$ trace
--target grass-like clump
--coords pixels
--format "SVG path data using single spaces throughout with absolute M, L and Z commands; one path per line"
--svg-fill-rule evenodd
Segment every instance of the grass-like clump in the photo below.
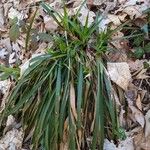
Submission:
M 60 33 L 56 33 L 51 36 L 53 43 L 53 47 L 46 50 L 46 54 L 31 59 L 29 68 L 25 72 L 17 82 L 16 85 L 9 96 L 5 109 L 1 115 L 1 121 L 3 121 L 8 115 L 13 114 L 20 117 L 21 116 L 23 128 L 25 132 L 25 138 L 32 132 L 32 149 L 35 150 L 39 147 L 45 150 L 58 149 L 63 149 L 66 145 L 70 150 L 81 149 L 103 149 L 103 143 L 105 137 L 113 139 L 119 138 L 118 137 L 119 132 L 115 105 L 111 91 L 111 84 L 106 73 L 105 65 L 103 57 L 107 49 L 108 41 L 112 32 L 107 32 L 107 31 L 99 33 L 98 28 L 99 20 L 97 16 L 95 20 L 89 27 L 88 24 L 88 15 L 84 26 L 81 25 L 78 20 L 78 16 L 80 9 L 74 16 L 70 17 L 67 12 L 67 10 L 64 6 L 64 14 L 62 15 L 58 13 L 45 3 L 41 3 L 44 9 L 59 25 Z

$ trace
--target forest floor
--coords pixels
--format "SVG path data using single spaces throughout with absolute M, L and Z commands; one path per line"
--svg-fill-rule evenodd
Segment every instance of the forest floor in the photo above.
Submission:
M 117 144 L 113 141 L 109 141 L 109 139 L 105 139 L 104 146 L 104 150 L 150 150 L 150 0 L 88 0 L 82 8 L 80 12 L 79 20 L 83 26 L 84 25 L 88 12 L 89 16 L 88 20 L 89 24 L 93 22 L 97 12 L 101 12 L 99 17 L 103 20 L 99 24 L 99 32 L 104 32 L 109 28 L 114 29 L 119 28 L 111 38 L 109 45 L 109 49 L 106 53 L 107 57 L 107 70 L 113 85 L 118 115 L 118 120 L 125 133 L 124 140 L 120 140 Z M 16 68 L 19 66 L 22 73 L 26 68 L 26 62 L 34 55 L 41 53 L 43 53 L 46 48 L 52 45 L 51 40 L 46 36 L 39 37 L 39 33 L 58 32 L 58 26 L 52 18 L 45 13 L 40 5 L 40 0 L 1 0 L 0 5 L 0 65 L 9 66 L 11 70 L 7 70 L 5 76 L 2 77 L 7 79 L 0 82 L 0 112 L 4 109 L 7 95 L 15 82 L 8 77 L 12 72 L 11 68 Z M 15 150 L 19 149 L 26 150 L 25 145 L 22 149 L 23 139 L 23 133 L 19 123 L 15 123 L 15 119 L 13 116 L 9 116 L 7 122 L 5 130 L 0 139 L 0 150 L 4 150 L 8 149 Z M 31 22 L 36 9 L 38 11 L 32 26 L 33 30 L 30 41 L 29 51 L 27 51 L 25 43 L 26 43 L 26 27 Z M 81 0 L 70 0 L 65 3 L 71 16 L 74 12 L 81 4 Z M 58 12 L 63 13 L 62 4 L 59 0 L 44 0 L 47 2 Z M 1 66 L 0 71 L 4 71 Z

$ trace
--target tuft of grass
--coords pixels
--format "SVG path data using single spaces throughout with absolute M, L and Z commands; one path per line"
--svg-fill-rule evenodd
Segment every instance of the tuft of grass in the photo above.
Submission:
M 119 127 L 117 119 L 117 114 L 115 104 L 111 90 L 111 83 L 107 75 L 103 58 L 103 56 L 107 48 L 108 41 L 111 35 L 107 32 L 99 33 L 98 30 L 99 19 L 97 17 L 90 27 L 88 27 L 88 15 L 86 21 L 85 26 L 81 25 L 78 20 L 78 13 L 72 17 L 68 16 L 67 10 L 64 6 L 64 15 L 58 13 L 45 3 L 41 3 L 43 8 L 59 25 L 61 31 L 59 34 L 51 35 L 54 44 L 52 49 L 47 50 L 46 54 L 31 59 L 29 68 L 25 72 L 19 80 L 9 96 L 5 109 L 0 117 L 1 123 L 2 124 L 7 116 L 11 114 L 21 115 L 22 123 L 25 134 L 25 138 L 32 133 L 31 140 L 32 140 L 32 144 L 31 148 L 34 150 L 40 147 L 45 150 L 56 149 L 63 149 L 66 147 L 71 150 L 80 149 L 103 149 L 104 138 L 118 139 Z

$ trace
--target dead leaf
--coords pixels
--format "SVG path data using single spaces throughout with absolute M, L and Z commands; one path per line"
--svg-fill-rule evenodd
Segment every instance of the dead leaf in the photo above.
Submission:
M 44 15 L 44 22 L 46 31 L 54 31 L 58 28 L 58 24 L 56 23 L 54 19 L 46 15 L 45 17 Z
M 119 119 L 120 125 L 121 127 L 125 127 L 126 123 L 124 115 L 125 115 L 125 111 L 123 107 L 121 105 L 121 110 L 119 115 Z
M 0 109 L 0 113 L 4 110 L 6 102 L 7 102 L 7 98 L 5 97 L 8 97 L 10 88 L 11 88 L 12 84 L 11 84 L 9 79 L 2 81 L 0 81 L 0 90 L 3 95 L 4 95 L 2 100 L 1 101 Z
M 78 18 L 82 25 L 85 26 L 86 20 L 88 15 L 88 16 L 88 28 L 94 22 L 94 18 L 96 16 L 95 13 L 93 11 L 89 11 L 88 8 L 86 8 L 85 6 L 81 8 L 80 13 L 81 15 Z M 89 16 L 88 16 L 89 15 Z
M 99 24 L 99 32 L 103 32 L 103 31 L 107 30 L 108 25 L 111 21 L 109 20 L 111 19 L 105 18 L 100 17 L 99 19 L 101 20 Z
M 10 54 L 9 59 L 9 64 L 14 64 L 16 61 L 16 53 L 14 52 Z
M 18 11 L 12 7 L 9 9 L 8 16 L 8 18 L 13 19 L 16 17 L 20 20 L 22 20 L 24 18 L 23 14 L 22 14 Z
M 8 90 L 10 84 L 9 80 L 3 80 L 5 81 L 0 81 L 0 89 L 4 95 L 5 93 L 6 95 L 6 91 Z
M 128 60 L 128 62 L 131 72 L 133 72 L 141 70 L 141 69 L 145 67 L 144 66 L 143 63 L 147 60 L 141 60 L 137 59 L 136 61 L 130 60 Z
M 121 141 L 120 142 L 117 149 L 115 150 L 135 150 L 133 140 L 133 138 L 129 137 L 128 136 L 125 140 Z
M 138 130 L 137 134 L 133 135 L 134 139 L 134 143 L 136 150 L 150 150 L 150 141 L 149 143 L 150 139 L 150 136 L 149 136 L 145 138 L 143 131 L 143 130 L 139 131 Z
M 11 115 L 9 115 L 7 119 L 6 126 L 6 127 L 11 125 L 14 124 L 15 120 L 15 118 Z
M 94 5 L 99 5 L 103 3 L 107 3 L 107 0 L 93 0 L 94 2 L 93 1 Z M 113 1 L 113 3 L 114 3 L 114 2 Z
M 104 140 L 104 150 L 134 150 L 134 148 L 133 139 L 130 137 L 126 138 L 124 141 L 120 141 L 118 147 L 116 147 L 116 146 L 111 140 L 111 142 L 107 139 Z
M 140 10 L 137 10 L 135 6 L 130 6 L 126 7 L 124 10 L 123 8 L 123 12 L 124 12 L 129 15 L 130 18 L 133 19 L 134 19 L 134 16 L 136 18 L 141 16 L 142 14 L 138 11 Z
M 4 17 L 3 10 L 4 12 L 2 5 L 0 3 L 0 28 L 4 28 L 3 24 L 4 26 Z
M 4 39 L 3 39 L 0 41 L 2 45 L 4 45 L 7 49 L 10 54 L 12 52 L 12 48 L 10 40 L 10 38 L 6 38 Z
M 108 19 L 113 23 L 115 24 L 113 25 L 119 26 L 121 23 L 119 17 L 119 16 L 111 14 L 108 14 Z
M 11 131 L 7 132 L 5 136 L 0 140 L 0 150 L 7 150 L 5 149 L 10 150 L 15 150 L 20 149 L 22 148 L 23 136 L 23 132 L 21 128 L 21 130 L 13 129 Z
M 136 76 L 135 78 L 138 79 L 146 79 L 150 78 L 150 76 L 146 75 L 147 69 L 148 68 L 144 69 L 144 67 Z
M 144 116 L 141 110 L 134 106 L 134 104 L 137 96 L 137 92 L 136 89 L 134 89 L 130 90 L 132 89 L 128 90 L 125 92 L 125 96 L 127 99 L 129 109 L 130 107 L 131 112 L 130 116 L 129 116 L 132 121 L 137 122 L 141 125 L 142 128 L 144 128 L 145 122 Z M 138 105 L 140 105 L 139 103 Z
M 136 105 L 139 109 L 139 110 L 143 111 L 142 110 L 141 97 L 139 93 L 136 100 Z
M 130 81 L 131 81 L 131 75 L 130 73 L 128 64 L 126 62 L 122 62 L 120 63 L 107 63 L 107 67 L 109 75 L 112 81 L 114 82 L 123 89 L 126 90 L 128 86 Z
M 75 118 L 76 120 L 77 118 L 77 114 L 75 104 L 75 90 L 73 84 L 74 83 L 71 83 L 70 90 L 70 103 L 72 112 Z
M 69 146 L 67 141 L 68 139 L 68 118 L 67 118 L 64 123 L 63 137 L 63 140 L 60 144 L 60 150 L 68 150 L 69 148 L 68 149 Z
M 146 137 L 150 136 L 150 110 L 146 113 L 145 118 L 146 123 L 145 126 L 145 137 Z
M 102 149 L 107 150 L 116 150 L 116 145 L 112 142 L 114 141 L 108 141 L 110 140 L 106 139 L 104 141 L 104 148 Z
M 5 59 L 8 54 L 7 50 L 4 48 L 0 48 L 0 59 Z
M 132 112 L 131 116 L 132 114 L 131 118 L 133 121 L 137 121 L 141 126 L 143 128 L 144 128 L 145 122 L 144 116 L 141 111 L 134 106 L 133 105 L 132 103 L 128 101 L 128 105 Z

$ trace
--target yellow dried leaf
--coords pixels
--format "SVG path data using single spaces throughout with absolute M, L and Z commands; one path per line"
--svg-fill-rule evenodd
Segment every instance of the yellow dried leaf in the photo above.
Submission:
M 71 82 L 70 91 L 70 102 L 71 108 L 73 115 L 75 118 L 76 120 L 77 118 L 77 114 L 75 104 L 75 90 L 73 85 Z

